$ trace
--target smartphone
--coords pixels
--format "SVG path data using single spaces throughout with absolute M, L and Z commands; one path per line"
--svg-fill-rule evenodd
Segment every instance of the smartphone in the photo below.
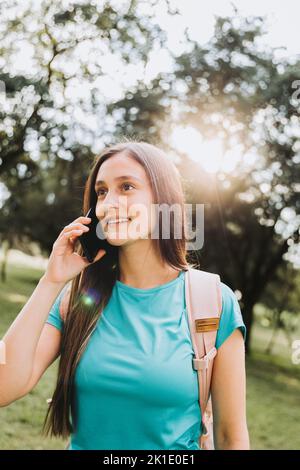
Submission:
M 108 242 L 102 229 L 101 223 L 97 217 L 95 212 L 95 208 L 91 207 L 87 212 L 86 217 L 91 217 L 91 222 L 85 226 L 89 226 L 89 231 L 83 233 L 78 239 L 83 249 L 83 256 L 85 256 L 89 262 L 93 262 L 100 248 L 101 249 L 105 249 L 106 253 L 105 257 L 111 255 L 117 255 L 118 247 L 112 245 Z

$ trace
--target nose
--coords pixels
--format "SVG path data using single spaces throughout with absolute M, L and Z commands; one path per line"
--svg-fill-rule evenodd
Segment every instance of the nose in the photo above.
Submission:
M 123 214 L 127 213 L 127 200 L 126 196 L 120 196 L 116 194 L 110 193 L 108 193 L 104 199 L 100 202 L 99 203 L 99 209 L 100 219 L 104 218 L 108 216 L 116 216 L 119 214 Z

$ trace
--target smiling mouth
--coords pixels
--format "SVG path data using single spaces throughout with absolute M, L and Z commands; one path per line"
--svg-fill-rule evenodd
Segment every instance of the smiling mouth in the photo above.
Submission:
M 118 221 L 108 222 L 106 224 L 107 227 L 112 226 L 118 225 L 120 224 L 124 224 L 130 222 L 131 222 L 131 220 L 133 219 L 129 218 L 126 220 L 122 220 Z

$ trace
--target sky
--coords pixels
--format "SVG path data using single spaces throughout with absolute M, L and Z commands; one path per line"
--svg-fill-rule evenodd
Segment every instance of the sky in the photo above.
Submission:
M 200 0 L 183 0 L 185 1 L 174 0 L 180 7 L 183 13 L 183 17 L 189 25 L 193 37 L 201 42 L 205 42 L 212 35 L 213 31 L 214 15 L 232 15 L 233 11 L 233 3 L 242 15 L 267 15 L 268 19 L 268 33 L 265 38 L 266 42 L 275 47 L 287 46 L 287 53 L 296 54 L 300 53 L 300 45 L 298 39 L 300 6 L 299 2 L 292 0 L 237 0 L 233 1 L 223 0 L 209 0 L 209 2 L 204 2 Z
M 187 27 L 190 37 L 202 44 L 206 43 L 213 35 L 215 16 L 232 16 L 234 12 L 233 3 L 241 15 L 261 15 L 266 16 L 267 31 L 262 40 L 268 46 L 281 48 L 276 54 L 286 56 L 300 54 L 299 27 L 300 3 L 295 0 L 237 0 L 233 2 L 228 0 L 210 0 L 206 2 L 199 0 L 170 0 L 171 7 L 177 7 L 180 12 L 180 16 L 170 18 L 162 6 L 162 1 L 153 9 L 151 2 L 145 1 L 141 3 L 143 12 L 155 12 L 156 21 L 168 34 L 167 46 L 174 52 L 179 53 L 184 50 L 183 40 L 183 32 Z M 153 51 L 152 60 L 147 70 L 149 79 L 159 71 L 168 70 L 171 65 L 166 49 L 162 48 L 159 54 L 157 50 Z M 117 8 L 128 5 L 128 0 L 111 0 L 111 4 Z M 28 60 L 26 51 L 20 51 L 19 61 L 20 69 L 24 62 Z M 20 5 L 25 6 L 30 0 L 20 0 Z M 62 4 L 74 3 L 67 0 L 61 0 Z M 40 4 L 40 0 L 33 0 L 36 7 Z M 132 70 L 132 76 L 136 75 L 136 70 Z M 98 0 L 101 5 L 104 0 Z
M 137 64 L 129 64 L 121 74 L 119 59 L 106 51 L 102 54 L 101 65 L 104 71 L 114 83 L 110 88 L 111 98 L 116 100 L 121 97 L 124 86 L 128 87 L 134 84 L 137 79 L 143 79 L 146 83 L 151 81 L 159 72 L 167 72 L 172 70 L 172 61 L 169 55 L 167 48 L 178 54 L 184 51 L 184 31 L 186 27 L 191 39 L 197 40 L 200 44 L 204 44 L 213 36 L 215 16 L 232 16 L 234 12 L 233 3 L 241 15 L 261 15 L 266 16 L 267 33 L 263 37 L 261 42 L 267 46 L 281 48 L 275 53 L 279 56 L 288 56 L 300 54 L 299 28 L 300 4 L 297 0 L 235 0 L 234 2 L 227 0 L 210 0 L 206 2 L 199 0 L 170 0 L 171 7 L 177 7 L 181 16 L 170 17 L 164 7 L 164 1 L 159 2 L 154 9 L 151 5 L 152 1 L 139 2 L 141 10 L 147 13 L 155 13 L 156 22 L 167 32 L 168 38 L 167 43 L 160 49 L 154 48 L 149 57 L 150 59 L 144 70 Z M 20 43 L 18 52 L 14 57 L 14 68 L 20 71 L 31 68 L 31 57 L 33 49 Z M 111 0 L 112 6 L 121 9 L 128 5 L 128 0 Z M 107 89 L 107 79 L 99 76 L 99 85 Z M 19 0 L 20 6 L 25 7 L 30 0 Z M 40 0 L 34 0 L 35 8 L 39 9 Z M 74 2 L 67 0 L 61 0 L 62 4 L 67 5 Z M 105 0 L 100 0 L 96 3 L 102 4 Z M 0 56 L 0 67 L 2 62 Z
M 236 0 L 233 2 L 226 0 L 209 0 L 209 2 L 205 2 L 201 0 L 171 0 L 170 5 L 178 7 L 182 17 L 171 19 L 164 13 L 161 7 L 157 7 L 157 20 L 161 27 L 168 32 L 168 46 L 174 51 L 178 52 L 183 51 L 182 36 L 185 27 L 187 27 L 191 39 L 197 40 L 200 44 L 204 44 L 212 37 L 214 29 L 215 16 L 233 16 L 234 12 L 233 3 L 241 15 L 258 16 L 266 16 L 267 33 L 263 37 L 262 41 L 268 46 L 282 48 L 276 52 L 278 55 L 287 56 L 300 54 L 299 29 L 300 3 L 295 0 Z M 154 76 L 157 70 L 168 69 L 169 64 L 166 51 L 162 51 L 160 56 L 155 52 L 155 59 L 152 64 Z

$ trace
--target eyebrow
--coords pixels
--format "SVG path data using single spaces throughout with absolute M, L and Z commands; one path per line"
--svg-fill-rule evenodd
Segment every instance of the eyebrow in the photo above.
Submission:
M 114 178 L 114 181 L 119 181 L 131 179 L 129 180 L 135 180 L 141 183 L 143 183 L 143 182 L 140 178 L 130 175 L 122 175 L 124 176 L 119 176 Z M 99 185 L 104 184 L 105 184 L 105 181 L 103 180 L 97 180 L 95 184 L 95 190 L 97 189 Z

